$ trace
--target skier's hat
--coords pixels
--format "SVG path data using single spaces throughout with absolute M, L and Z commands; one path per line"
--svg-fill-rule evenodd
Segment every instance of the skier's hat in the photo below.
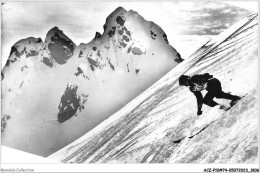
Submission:
M 179 78 L 179 85 L 184 85 L 184 83 L 190 79 L 190 76 L 185 75 L 181 75 Z

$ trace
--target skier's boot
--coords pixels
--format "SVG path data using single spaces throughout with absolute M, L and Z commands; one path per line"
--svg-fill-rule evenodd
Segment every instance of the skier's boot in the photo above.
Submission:
M 232 100 L 230 104 L 231 107 L 235 105 L 241 98 L 242 97 L 236 96 L 232 99 Z

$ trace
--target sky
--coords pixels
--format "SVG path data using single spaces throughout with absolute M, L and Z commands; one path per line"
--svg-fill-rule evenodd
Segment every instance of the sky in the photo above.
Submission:
M 48 31 L 56 25 L 70 38 L 78 45 L 81 43 L 88 43 L 95 35 L 96 31 L 103 33 L 103 26 L 108 15 L 113 12 L 119 5 L 127 10 L 132 10 L 136 11 L 147 20 L 154 22 L 162 28 L 166 34 L 170 43 L 181 55 L 185 59 L 206 42 L 210 39 L 213 38 L 236 22 L 250 14 L 257 11 L 258 1 L 189 1 L 135 2 L 97 2 L 99 1 L 91 2 L 56 2 L 48 1 L 8 2 L 2 3 L 2 54 L 2 68 L 5 63 L 9 55 L 12 46 L 21 39 L 29 37 L 40 37 L 44 40 Z

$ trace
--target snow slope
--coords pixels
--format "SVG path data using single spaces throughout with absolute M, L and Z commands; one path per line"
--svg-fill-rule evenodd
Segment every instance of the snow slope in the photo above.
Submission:
M 59 151 L 49 156 L 49 158 L 66 163 L 258 163 L 258 130 L 257 111 L 258 111 L 257 90 L 258 42 L 257 44 L 258 14 L 253 14 L 242 20 L 225 31 L 214 39 L 208 42 L 203 46 L 188 59 L 184 61 L 176 67 L 159 81 L 91 131 Z M 178 79 L 181 74 L 188 74 L 190 75 L 209 72 L 221 81 L 223 90 L 233 94 L 242 96 L 247 95 L 228 111 L 221 110 L 219 107 L 210 108 L 204 105 L 202 116 L 197 116 L 196 97 L 185 87 L 178 86 Z M 230 102 L 229 100 L 217 99 L 215 100 L 221 104 L 228 106 Z
M 119 7 L 107 17 L 102 36 L 98 31 L 91 42 L 77 46 L 57 27 L 52 28 L 47 34 L 45 40 L 32 37 L 18 41 L 12 48 L 7 62 L 2 71 L 2 101 L 1 136 L 3 145 L 38 155 L 47 156 L 62 148 L 80 137 L 100 123 L 150 86 L 182 61 L 180 54 L 168 43 L 166 33 L 157 25 L 144 19 L 137 13 L 133 11 L 128 11 Z

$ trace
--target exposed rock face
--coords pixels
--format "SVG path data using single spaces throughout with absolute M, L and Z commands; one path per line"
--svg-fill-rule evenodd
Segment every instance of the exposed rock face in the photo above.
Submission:
M 58 109 L 60 110 L 59 114 L 58 115 L 58 120 L 59 122 L 63 122 L 65 121 L 74 115 L 79 107 L 80 106 L 79 101 L 80 100 L 77 96 L 76 92 L 78 87 L 76 86 L 74 87 L 67 87 L 64 94 L 61 98 L 61 101 Z
M 138 95 L 182 61 L 180 54 L 168 43 L 166 35 L 162 29 L 157 25 L 144 19 L 136 12 L 118 8 L 107 17 L 103 34 L 97 32 L 89 43 L 76 46 L 73 41 L 69 38 L 57 27 L 52 28 L 47 34 L 45 40 L 32 37 L 18 41 L 11 49 L 9 58 L 1 73 L 2 79 L 2 100 L 3 114 L 9 114 L 12 118 L 8 121 L 2 121 L 5 127 L 2 134 L 2 141 L 4 145 L 44 156 L 48 155 L 78 138 L 93 128 Z M 11 133 L 19 128 L 20 133 Z M 30 136 L 28 140 L 22 140 L 26 137 Z M 41 141 L 49 141 L 44 143 Z
M 43 57 L 43 58 L 42 62 L 48 66 L 51 67 L 53 66 L 53 62 L 48 58 L 47 57 Z
M 50 53 L 50 55 L 54 60 L 56 63 L 61 64 L 61 65 L 66 63 L 68 59 L 70 59 L 72 56 L 74 51 L 75 45 L 72 41 L 72 40 L 65 36 L 61 30 L 60 30 L 56 27 L 55 27 L 49 31 L 47 35 L 49 39 L 47 42 L 48 49 Z
M 6 128 L 7 122 L 10 118 L 11 120 L 11 116 L 5 114 L 1 119 L 1 132 L 4 132 L 5 128 Z
M 67 87 L 64 94 L 61 98 L 61 101 L 58 108 L 59 109 L 58 120 L 61 123 L 67 120 L 76 114 L 77 110 L 81 111 L 81 109 L 84 109 L 84 104 L 87 100 L 88 95 L 82 95 L 81 97 L 77 96 L 77 91 L 78 87 L 76 86 L 67 86 Z

